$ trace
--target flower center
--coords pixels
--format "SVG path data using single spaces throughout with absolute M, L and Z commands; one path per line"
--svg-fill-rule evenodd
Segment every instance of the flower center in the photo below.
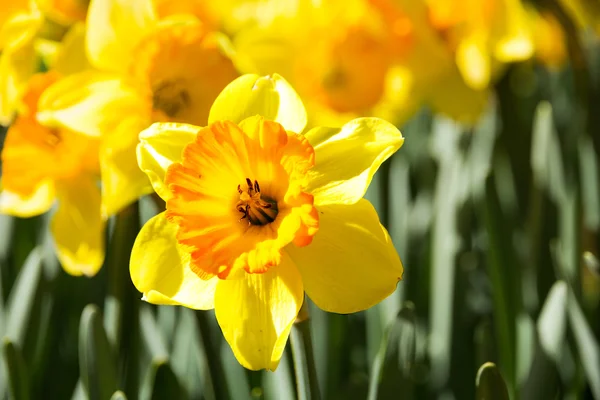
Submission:
M 240 201 L 236 204 L 236 208 L 242 215 L 241 219 L 248 219 L 249 223 L 253 225 L 265 225 L 275 221 L 278 213 L 278 209 L 277 202 L 267 197 L 261 198 L 260 186 L 256 179 L 253 184 L 250 178 L 246 178 L 247 189 L 242 189 L 242 185 L 238 185 L 237 189 L 240 195 Z
M 41 93 L 59 78 L 55 72 L 47 72 L 34 75 L 25 89 L 23 95 L 23 108 L 7 131 L 5 142 L 0 156 L 3 168 L 2 183 L 4 189 L 25 196 L 30 196 L 43 182 L 74 178 L 84 172 L 94 174 L 98 172 L 98 151 L 99 139 L 92 139 L 84 135 L 63 129 L 52 128 L 42 125 L 36 120 L 37 106 Z
M 231 60 L 221 47 L 221 35 L 210 32 L 200 23 L 185 22 L 187 23 L 162 25 L 145 36 L 134 50 L 133 61 L 128 70 L 133 83 L 146 97 L 153 122 L 183 122 L 203 126 L 207 124 L 209 108 L 225 86 L 239 75 Z
M 158 83 L 153 89 L 152 101 L 153 109 L 162 111 L 169 117 L 173 118 L 186 108 L 190 106 L 191 102 L 191 97 L 185 86 L 181 80 L 166 80 Z
M 242 273 L 263 273 L 281 262 L 283 248 L 289 245 L 308 246 L 318 229 L 319 219 L 313 196 L 305 191 L 306 174 L 314 165 L 314 150 L 306 138 L 293 132 L 288 132 L 278 123 L 256 116 L 244 120 L 238 125 L 228 121 L 217 121 L 199 130 L 194 141 L 187 144 L 182 152 L 182 161 L 171 164 L 165 175 L 165 182 L 172 196 L 166 200 L 166 217 L 178 225 L 177 241 L 191 253 L 190 268 L 203 280 L 216 275 L 222 279 Z

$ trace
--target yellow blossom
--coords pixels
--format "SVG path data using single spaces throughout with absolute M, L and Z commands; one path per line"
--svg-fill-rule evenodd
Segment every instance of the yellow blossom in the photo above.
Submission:
M 36 119 L 37 103 L 42 92 L 59 77 L 56 72 L 33 75 L 24 93 L 19 114 L 9 128 L 2 153 L 2 190 L 0 194 L 0 212 L 21 217 L 29 217 L 47 212 L 58 199 L 58 208 L 52 217 L 51 228 L 59 260 L 66 271 L 71 274 L 92 276 L 98 271 L 104 259 L 104 222 L 100 216 L 100 191 L 98 185 L 98 140 L 64 129 L 49 128 L 38 123 Z
M 352 313 L 371 307 L 393 292 L 403 273 L 403 267 L 387 232 L 380 223 L 375 209 L 363 196 L 377 168 L 403 144 L 402 134 L 391 124 L 376 118 L 356 118 L 340 128 L 314 128 L 303 134 L 307 115 L 299 97 L 284 79 L 275 74 L 271 76 L 244 75 L 226 87 L 211 108 L 207 127 L 176 123 L 156 123 L 141 133 L 138 154 L 139 167 L 147 173 L 156 191 L 166 202 L 166 211 L 149 220 L 140 231 L 132 251 L 130 269 L 132 280 L 146 301 L 157 304 L 181 305 L 196 309 L 215 309 L 217 320 L 237 359 L 245 368 L 274 370 L 278 365 L 292 325 L 303 303 L 305 293 L 321 308 L 329 312 Z
M 368 114 L 384 102 L 395 104 L 396 120 L 401 120 L 410 106 L 407 94 L 409 86 L 406 74 L 400 73 L 393 68 L 410 49 L 412 44 L 412 25 L 404 13 L 389 0 L 368 1 L 364 0 L 313 2 L 299 0 L 295 2 L 242 2 L 229 13 L 233 15 L 222 22 L 226 27 L 234 25 L 234 45 L 240 56 L 247 60 L 253 69 L 263 74 L 276 72 L 286 76 L 305 100 L 311 116 L 311 124 L 338 124 L 359 116 Z M 239 15 L 245 15 L 247 19 L 242 21 L 227 22 Z M 400 85 L 389 87 L 389 82 L 401 80 Z
M 530 36 L 526 13 L 520 0 L 425 0 L 428 6 L 431 23 L 445 38 L 449 47 L 455 55 L 457 65 L 467 84 L 475 90 L 482 90 L 488 87 L 496 70 L 505 63 L 525 60 L 531 57 L 533 50 L 533 44 Z
M 30 0 L 9 2 L 9 6 L 0 10 L 0 81 L 0 123 L 7 126 L 10 122 L 20 98 L 30 78 L 39 70 L 42 65 L 47 69 L 54 68 L 55 59 L 67 60 L 74 68 L 60 70 L 63 73 L 70 73 L 81 69 L 81 59 L 85 58 L 83 48 L 75 46 L 83 21 L 71 27 L 71 23 L 84 19 L 87 5 L 86 0 Z M 59 26 L 58 22 L 65 24 Z M 61 20 L 60 14 L 64 16 Z
M 552 67 L 562 67 L 566 62 L 568 57 L 565 33 L 559 21 L 550 13 L 546 11 L 539 12 L 531 8 L 528 11 L 532 35 L 535 46 L 535 55 L 538 60 L 547 66 Z
M 137 167 L 135 153 L 138 132 L 156 121 L 172 121 L 205 124 L 208 116 L 208 109 L 220 91 L 238 74 L 228 54 L 227 39 L 219 33 L 208 30 L 205 24 L 193 16 L 179 14 L 178 10 L 160 8 L 157 12 L 155 1 L 137 0 L 125 2 L 117 0 L 91 0 L 89 9 L 85 42 L 92 68 L 82 73 L 73 75 L 50 87 L 40 101 L 40 119 L 46 123 L 63 127 L 95 137 L 103 137 L 100 159 L 103 184 L 103 214 L 113 214 L 142 195 L 152 191 L 147 179 Z M 161 19 L 160 10 L 169 18 Z

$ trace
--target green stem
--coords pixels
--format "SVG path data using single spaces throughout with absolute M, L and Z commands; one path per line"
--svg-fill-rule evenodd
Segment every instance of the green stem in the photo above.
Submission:
M 196 315 L 199 326 L 199 330 L 203 349 L 206 357 L 208 370 L 210 377 L 210 383 L 212 387 L 214 395 L 214 399 L 228 399 L 231 397 L 229 392 L 225 373 L 219 352 L 220 347 L 219 343 L 215 343 L 213 336 L 211 334 L 211 328 L 208 319 L 208 313 L 205 311 L 197 311 Z
M 299 400 L 320 400 L 320 394 L 315 365 L 310 326 L 310 321 L 308 315 L 306 300 L 299 314 L 299 319 L 292 327 L 290 339 L 296 378 L 297 392 Z
M 108 294 L 105 305 L 104 324 L 111 344 L 117 354 L 121 354 L 119 367 L 121 378 L 120 386 L 127 394 L 128 398 L 134 400 L 138 398 L 139 379 L 139 315 L 140 295 L 132 284 L 129 274 L 129 261 L 132 247 L 139 230 L 139 208 L 137 202 L 125 208 L 117 214 L 108 252 L 107 260 L 108 278 Z

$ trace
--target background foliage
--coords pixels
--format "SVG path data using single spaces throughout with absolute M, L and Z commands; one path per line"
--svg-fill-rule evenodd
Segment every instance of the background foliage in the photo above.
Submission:
M 367 196 L 375 205 L 405 265 L 405 277 L 391 297 L 366 312 L 350 315 L 329 314 L 311 306 L 309 320 L 296 326 L 277 372 L 244 371 L 224 342 L 212 312 L 197 312 L 181 307 L 158 307 L 142 302 L 128 275 L 129 252 L 139 227 L 158 210 L 152 197 L 144 198 L 111 220 L 107 234 L 109 246 L 105 266 L 95 278 L 74 278 L 63 272 L 54 256 L 45 216 L 28 219 L 0 216 L 0 332 L 3 361 L 0 365 L 0 398 L 105 399 L 163 399 L 170 398 L 211 399 L 309 399 L 319 394 L 325 399 L 474 399 L 555 399 L 600 399 L 600 265 L 598 260 L 600 217 L 600 113 L 600 47 L 594 42 L 585 48 L 573 38 L 569 43 L 570 63 L 564 68 L 552 71 L 532 61 L 511 66 L 495 86 L 495 96 L 482 120 L 471 129 L 423 109 L 404 126 L 405 146 L 379 170 Z

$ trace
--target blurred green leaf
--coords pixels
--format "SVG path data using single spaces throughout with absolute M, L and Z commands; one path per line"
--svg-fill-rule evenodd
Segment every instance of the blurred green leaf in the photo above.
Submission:
M 294 323 L 291 330 L 290 339 L 296 382 L 297 394 L 298 400 L 316 400 L 320 399 L 320 393 L 317 374 L 316 372 L 314 354 L 310 326 L 310 322 L 308 318 L 308 306 L 305 302 L 299 314 L 299 320 Z
M 72 395 L 71 400 L 88 400 L 88 396 L 87 395 L 81 379 L 79 379 L 76 384 L 75 388 Z
M 239 363 L 236 359 L 229 345 L 224 341 L 220 341 L 220 357 L 222 361 L 223 370 L 226 380 L 227 388 L 229 395 L 232 400 L 245 400 L 249 398 L 251 393 L 251 384 L 249 381 L 247 372 Z M 208 387 L 211 383 L 209 375 L 205 381 Z M 216 400 L 220 400 L 220 397 L 215 397 Z M 210 367 L 208 363 L 206 367 Z
M 417 353 L 416 344 L 417 329 L 414 307 L 413 303 L 407 303 L 399 312 L 395 320 L 390 326 L 381 343 L 380 349 L 375 359 L 371 374 L 368 399 L 372 400 L 389 398 L 410 399 L 413 395 L 412 375 Z
M 582 365 L 586 375 L 593 395 L 596 399 L 600 399 L 600 347 L 596 338 L 586 319 L 574 293 L 570 289 L 568 297 L 568 312 L 570 324 L 577 346 Z
M 4 368 L 7 373 L 7 380 L 9 393 L 11 398 L 17 400 L 26 400 L 30 398 L 30 386 L 31 384 L 27 368 L 21 352 L 17 345 L 8 338 L 6 336 L 3 341 L 3 356 L 5 368 Z
M 592 253 L 588 251 L 584 252 L 583 257 L 584 264 L 588 269 L 592 273 L 597 276 L 600 276 L 600 262 L 596 256 Z
M 547 102 L 541 102 L 536 109 L 534 120 L 533 133 L 531 151 L 531 165 L 536 182 L 546 188 L 554 200 L 559 203 L 565 198 L 565 183 L 563 163 L 558 140 L 553 121 L 553 113 L 552 106 Z
M 18 276 L 14 286 L 9 295 L 6 320 L 6 329 L 4 333 L 13 342 L 17 344 L 21 347 L 24 346 L 28 332 L 34 334 L 36 333 L 30 330 L 30 326 L 34 312 L 34 307 L 36 298 L 39 294 L 40 286 L 42 282 L 42 267 L 41 250 L 36 247 L 28 256 L 22 269 Z
M 140 325 L 142 337 L 148 348 L 153 360 L 161 360 L 165 361 L 169 358 L 167 349 L 159 327 L 155 319 L 150 306 L 148 305 L 143 305 L 140 308 Z
M 566 330 L 567 290 L 567 284 L 563 281 L 557 281 L 552 287 L 547 297 L 537 322 L 537 328 L 539 340 L 542 348 L 551 359 L 558 365 L 562 357 L 562 351 L 564 347 L 565 334 Z
M 517 344 L 516 355 L 516 384 L 519 386 L 525 382 L 530 372 L 535 354 L 536 343 L 535 326 L 532 318 L 524 312 L 521 312 L 518 317 L 516 322 Z
M 167 361 L 158 359 L 160 360 L 153 360 L 150 367 L 149 376 L 146 386 L 147 387 L 142 389 L 142 395 L 140 396 L 143 400 L 148 399 L 148 400 L 175 399 L 181 399 L 183 400 L 188 398 L 187 394 L 180 384 L 178 379 Z
M 214 329 L 216 322 L 216 318 L 213 311 L 196 311 L 195 313 L 197 324 L 197 330 L 198 334 L 195 338 L 200 339 L 201 346 L 205 364 L 204 373 L 207 379 L 205 381 L 205 391 L 211 389 L 216 399 L 233 397 L 232 392 L 237 387 L 243 386 L 237 381 L 233 381 L 227 379 L 227 366 L 222 363 L 220 355 L 219 343 L 225 342 L 218 336 L 214 334 L 217 329 L 220 336 L 220 328 Z
M 512 391 L 516 383 L 516 323 L 520 308 L 521 298 L 521 291 L 519 285 L 520 269 L 512 242 L 512 233 L 507 216 L 500 204 L 500 194 L 496 184 L 495 175 L 491 175 L 486 182 L 486 192 L 484 210 L 484 219 L 488 236 L 488 267 L 492 288 L 492 298 L 494 306 L 494 323 L 498 345 L 497 349 L 500 365 L 508 378 L 508 384 Z
M 477 374 L 476 383 L 477 390 L 476 395 L 477 400 L 509 400 L 508 390 L 500 372 L 494 363 L 488 362 L 481 366 Z
M 127 398 L 123 392 L 121 391 L 117 391 L 111 396 L 110 400 L 127 400 Z
M 182 385 L 191 398 L 198 398 L 203 397 L 207 399 L 214 399 L 214 394 L 211 383 L 205 355 L 201 347 L 195 311 L 184 307 L 177 307 L 178 316 L 173 338 L 173 347 L 170 356 L 171 365 L 173 370 L 179 378 Z M 172 307 L 160 306 L 159 308 L 174 308 Z
M 582 199 L 584 211 L 584 224 L 587 229 L 595 231 L 600 227 L 600 207 L 597 206 L 600 204 L 600 186 L 599 167 L 596 153 L 594 151 L 592 140 L 587 136 L 580 137 L 579 150 L 579 159 L 580 163 Z
M 557 281 L 551 288 L 538 318 L 537 325 L 537 340 L 533 359 L 526 378 L 523 383 L 521 393 L 522 398 L 529 398 L 533 397 L 548 398 L 554 394 L 558 387 L 559 371 L 564 365 L 565 356 L 568 356 L 565 346 L 567 322 L 567 284 L 563 281 Z
M 12 242 L 14 222 L 14 217 L 2 214 L 0 214 L 0 238 L 4 238 L 0 243 L 0 264 L 6 261 L 8 257 Z
M 447 383 L 450 372 L 450 362 L 454 291 L 455 287 L 455 259 L 459 244 L 456 225 L 457 219 L 457 211 L 468 182 L 461 176 L 462 162 L 459 150 L 459 143 L 461 131 L 459 125 L 445 118 L 439 117 L 434 120 L 434 128 L 432 140 L 432 153 L 439 161 L 439 173 L 437 177 L 434 206 L 434 217 L 432 229 L 431 267 L 430 336 L 429 354 L 431 362 L 431 380 L 433 387 L 440 388 Z
M 109 399 L 117 389 L 116 362 L 113 355 L 113 351 L 110 345 L 102 323 L 102 318 L 96 305 L 87 305 L 84 309 L 80 320 L 79 341 L 79 358 L 81 379 L 86 392 L 91 400 L 100 400 Z
M 278 368 L 273 372 L 266 371 L 263 378 L 264 394 L 264 400 L 295 400 L 294 390 L 295 392 L 293 377 L 293 372 L 291 369 L 287 351 L 284 351 Z
M 119 212 L 114 219 L 114 229 L 110 233 L 105 264 L 108 281 L 104 307 L 104 325 L 109 342 L 114 352 L 121 356 L 116 360 L 119 373 L 117 381 L 121 388 L 127 393 L 130 400 L 137 400 L 138 394 L 140 374 L 139 369 L 139 347 L 140 340 L 139 307 L 142 302 L 140 294 L 134 286 L 129 275 L 129 262 L 132 247 L 140 227 L 139 207 L 137 201 Z

